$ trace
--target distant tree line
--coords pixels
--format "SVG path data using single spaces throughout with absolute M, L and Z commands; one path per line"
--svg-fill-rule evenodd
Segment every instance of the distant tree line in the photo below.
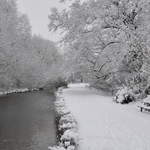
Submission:
M 44 39 L 39 36 L 32 36 L 31 31 L 31 27 L 27 16 L 18 12 L 16 2 L 15 0 L 0 0 L 0 89 L 5 90 L 11 88 L 16 88 L 27 87 L 31 88 L 36 87 L 40 87 L 46 84 L 52 80 L 56 80 L 60 74 L 59 68 L 61 59 L 61 55 L 59 53 L 57 48 L 53 42 Z

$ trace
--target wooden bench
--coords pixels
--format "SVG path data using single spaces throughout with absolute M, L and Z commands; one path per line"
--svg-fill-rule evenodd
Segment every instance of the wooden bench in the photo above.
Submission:
M 137 106 L 139 107 L 141 112 L 144 111 L 142 110 L 149 111 L 150 112 L 150 103 L 145 102 L 142 104 Z M 148 104 L 149 106 L 147 106 Z

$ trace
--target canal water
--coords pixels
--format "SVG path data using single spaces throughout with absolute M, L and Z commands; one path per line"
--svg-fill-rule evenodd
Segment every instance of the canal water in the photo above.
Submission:
M 38 91 L 40 92 L 35 92 L 19 94 L 13 94 L 6 96 L 0 97 L 0 150 L 47 150 L 49 145 L 50 146 L 55 145 L 56 143 L 56 133 L 55 118 L 54 103 L 53 103 L 55 99 L 54 95 L 49 93 L 45 91 Z

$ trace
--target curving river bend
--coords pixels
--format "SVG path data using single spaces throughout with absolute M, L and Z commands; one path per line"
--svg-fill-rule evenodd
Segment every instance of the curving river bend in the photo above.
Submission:
M 49 145 L 55 145 L 56 143 L 56 135 L 55 116 L 54 105 L 53 103 L 55 99 L 54 95 L 49 93 L 45 91 L 40 91 L 38 92 L 34 92 L 19 94 L 13 94 L 6 96 L 0 97 L 0 150 L 47 150 Z

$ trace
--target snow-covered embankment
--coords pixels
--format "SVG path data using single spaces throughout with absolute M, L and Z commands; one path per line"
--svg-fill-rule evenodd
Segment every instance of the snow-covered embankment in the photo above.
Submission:
M 36 88 L 31 89 L 27 88 L 19 88 L 17 89 L 13 89 L 5 91 L 1 91 L 0 94 L 0 96 L 11 94 L 16 93 L 21 93 L 33 91 L 37 91 L 40 89 Z
M 55 104 L 56 112 L 56 117 L 57 135 L 58 145 L 53 147 L 49 147 L 49 150 L 76 150 L 78 146 L 78 132 L 77 123 L 74 117 L 66 106 L 62 91 L 62 90 L 60 87 L 59 89 L 56 93 L 56 100 Z

